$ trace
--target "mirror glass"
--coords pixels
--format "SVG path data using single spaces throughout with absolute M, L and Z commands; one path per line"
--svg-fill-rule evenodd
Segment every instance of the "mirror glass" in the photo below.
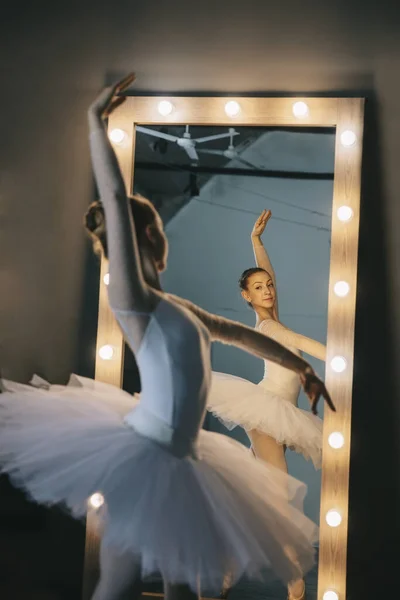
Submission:
M 260 237 L 275 272 L 280 322 L 289 330 L 322 344 L 326 344 L 335 136 L 332 128 L 282 128 L 171 126 L 142 126 L 137 128 L 134 173 L 134 191 L 150 198 L 162 216 L 170 245 L 168 267 L 162 278 L 163 289 L 188 299 L 209 311 L 254 327 L 257 315 L 242 297 L 238 282 L 243 271 L 255 266 L 251 235 L 256 220 L 265 208 L 273 213 Z M 276 437 L 281 436 L 280 425 L 269 404 L 271 393 L 290 405 L 287 420 L 291 420 L 293 406 L 309 412 L 309 404 L 303 393 L 299 394 L 285 378 L 266 385 L 264 379 L 270 376 L 268 367 L 264 375 L 264 362 L 232 346 L 213 344 L 212 361 L 214 371 L 232 375 L 260 385 L 260 393 L 265 395 L 265 420 L 271 419 L 271 428 Z M 287 448 L 279 459 L 286 460 L 288 472 L 308 485 L 308 493 L 305 502 L 305 513 L 318 524 L 321 472 L 303 454 Z M 278 581 L 268 586 L 242 581 L 229 592 L 229 599 L 286 598 L 288 593 Z M 208 413 L 203 427 L 231 436 L 250 448 L 251 442 L 244 426 L 227 427 L 214 414 Z M 127 348 L 125 356 L 124 387 L 132 392 L 140 390 L 140 380 L 133 357 Z M 316 597 L 317 567 L 306 578 L 308 598 Z M 305 355 L 317 372 L 324 377 L 325 363 L 314 356 Z M 273 447 L 260 441 L 264 460 L 276 461 Z M 221 590 L 202 590 L 203 597 L 219 597 Z M 292 435 L 296 435 L 296 423 L 284 422 L 281 429 L 289 428 Z M 323 406 L 321 402 L 318 413 L 323 420 Z M 260 299 L 269 307 L 270 297 Z M 153 589 L 157 582 L 149 582 L 149 590 Z M 298 431 L 299 440 L 305 432 Z M 241 401 L 233 396 L 232 403 Z M 258 411 L 263 410 L 258 401 Z

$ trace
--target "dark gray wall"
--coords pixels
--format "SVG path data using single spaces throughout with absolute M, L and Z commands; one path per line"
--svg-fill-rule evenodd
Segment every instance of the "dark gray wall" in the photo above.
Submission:
M 226 3 L 161 0 L 142 2 L 125 2 L 47 3 L 16 4 L 3 10 L 0 27 L 1 53 L 0 217 L 1 365 L 4 375 L 26 379 L 34 369 L 52 380 L 63 380 L 76 365 L 80 347 L 79 364 L 90 370 L 94 347 L 87 345 L 96 328 L 93 300 L 93 265 L 86 271 L 86 248 L 80 222 L 92 192 L 86 137 L 85 109 L 90 100 L 103 84 L 107 75 L 136 70 L 140 91 L 342 93 L 368 95 L 364 191 L 361 236 L 353 433 L 350 541 L 350 597 L 375 597 L 384 577 L 388 594 L 398 592 L 395 556 L 398 550 L 397 510 L 400 495 L 397 440 L 399 433 L 397 384 L 400 334 L 398 311 L 400 296 L 400 239 L 398 235 L 400 174 L 398 166 L 400 131 L 399 91 L 400 43 L 394 2 L 269 2 L 252 0 Z M 82 329 L 81 314 L 85 314 L 86 325 Z

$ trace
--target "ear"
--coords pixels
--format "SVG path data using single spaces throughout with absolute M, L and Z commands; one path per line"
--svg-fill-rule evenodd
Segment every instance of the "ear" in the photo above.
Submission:
M 145 231 L 146 236 L 149 241 L 153 244 L 154 244 L 156 240 L 154 228 L 154 225 L 150 224 L 146 226 Z
M 242 289 L 241 294 L 243 298 L 246 302 L 250 302 L 250 297 L 247 291 Z

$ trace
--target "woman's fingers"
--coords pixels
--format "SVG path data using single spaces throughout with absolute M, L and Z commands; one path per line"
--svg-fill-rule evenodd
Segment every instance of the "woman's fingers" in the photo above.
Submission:
M 330 409 L 334 412 L 336 412 L 336 408 L 330 396 L 330 395 L 325 386 L 324 387 L 322 393 L 322 395 L 325 401 L 328 405 Z
M 318 398 L 315 398 L 312 403 L 312 413 L 315 415 L 319 414 L 318 413 L 317 408 Z
M 126 98 L 125 96 L 118 96 L 120 97 L 115 98 L 105 110 L 103 115 L 104 117 L 108 117 L 114 110 L 124 102 L 125 102 Z
M 122 92 L 130 86 L 136 78 L 135 74 L 132 72 L 125 77 L 116 84 L 114 88 L 115 89 L 115 93 L 120 93 Z
M 125 77 L 115 84 L 112 88 L 108 88 L 108 98 L 104 105 L 103 117 L 105 118 L 111 114 L 115 109 L 125 101 L 126 97 L 124 96 L 119 96 L 124 90 L 128 88 L 131 83 L 135 80 L 135 75 L 136 74 L 132 73 Z
M 317 415 L 317 405 L 320 398 L 322 396 L 329 407 L 332 411 L 336 412 L 336 408 L 324 383 L 318 379 L 316 375 L 312 375 L 305 378 L 303 385 L 305 392 L 309 399 L 311 403 L 311 408 L 313 413 Z

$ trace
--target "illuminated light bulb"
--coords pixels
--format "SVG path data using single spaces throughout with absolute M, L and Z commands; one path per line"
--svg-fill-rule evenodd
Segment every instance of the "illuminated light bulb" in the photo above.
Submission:
M 121 144 L 125 139 L 127 135 L 122 129 L 118 128 L 114 129 L 110 132 L 109 137 L 112 142 L 116 144 Z
M 303 101 L 299 101 L 299 102 L 294 103 L 292 109 L 294 116 L 298 118 L 302 118 L 307 117 L 309 113 L 309 109 L 307 104 Z
M 102 346 L 99 350 L 99 356 L 104 360 L 111 360 L 114 354 L 114 350 L 112 346 L 107 344 L 107 345 Z
M 92 495 L 89 500 L 89 504 L 94 508 L 100 508 L 104 503 L 104 498 L 102 494 L 100 493 L 96 493 Z
M 322 600 L 339 600 L 339 596 L 338 593 L 332 590 L 326 590 L 323 595 L 323 596 Z
M 329 526 L 334 528 L 339 526 L 340 525 L 342 521 L 342 517 L 340 513 L 336 510 L 332 509 L 327 512 L 325 517 L 326 521 Z
M 350 288 L 349 284 L 345 281 L 339 281 L 335 283 L 334 288 L 334 293 L 339 297 L 346 297 L 350 290 Z
M 328 440 L 328 442 L 330 446 L 334 449 L 339 449 L 343 447 L 344 445 L 344 437 L 342 433 L 338 432 L 333 432 L 329 435 Z
M 108 286 L 110 281 L 110 277 L 109 273 L 106 273 L 103 278 L 103 280 L 104 284 Z
M 337 216 L 339 220 L 343 222 L 347 222 L 350 221 L 353 216 L 353 210 L 348 206 L 343 205 L 338 208 L 337 212 Z
M 235 101 L 230 101 L 226 103 L 225 107 L 225 111 L 227 115 L 231 117 L 235 117 L 240 113 L 241 109 L 239 104 Z
M 168 101 L 164 100 L 159 102 L 157 109 L 160 115 L 165 116 L 167 116 L 171 114 L 174 108 L 172 103 Z
M 344 372 L 347 366 L 347 363 L 344 357 L 340 356 L 335 356 L 331 361 L 331 369 L 337 373 L 341 373 Z
M 343 132 L 342 133 L 340 137 L 341 144 L 345 147 L 350 147 L 355 145 L 357 138 L 356 134 L 352 131 L 351 130 L 347 130 Z

